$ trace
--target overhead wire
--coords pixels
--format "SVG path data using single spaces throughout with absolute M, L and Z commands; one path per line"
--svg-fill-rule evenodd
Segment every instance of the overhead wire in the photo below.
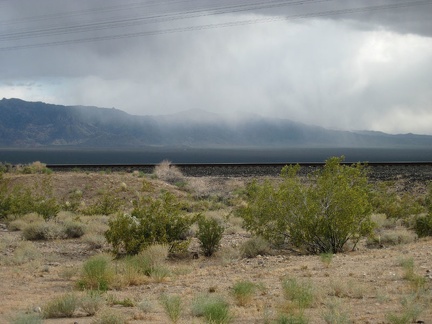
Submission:
M 366 6 L 362 7 L 319 11 L 311 13 L 299 14 L 287 16 L 276 16 L 243 20 L 237 20 L 228 22 L 211 24 L 206 24 L 191 26 L 170 28 L 159 30 L 142 31 L 126 33 L 114 35 L 106 35 L 84 38 L 44 42 L 39 43 L 27 44 L 12 46 L 0 47 L 0 51 L 4 51 L 21 49 L 63 45 L 119 39 L 167 34 L 205 30 L 231 27 L 279 21 L 290 21 L 309 18 L 315 18 L 340 15 L 346 15 L 358 13 L 382 10 L 399 9 L 414 6 L 427 5 L 432 4 L 432 0 L 416 0 L 418 1 L 401 2 L 394 4 Z
M 87 23 L 71 26 L 63 26 L 41 29 L 29 30 L 14 32 L 0 33 L 0 41 L 11 39 L 15 40 L 20 39 L 49 36 L 82 32 L 101 30 L 115 28 L 119 28 L 135 26 L 143 24 L 155 23 L 180 20 L 231 13 L 235 13 L 256 10 L 267 9 L 292 5 L 300 5 L 313 2 L 314 3 L 327 2 L 332 0 L 300 0 L 296 1 L 290 0 L 289 1 L 273 0 L 273 1 L 237 4 L 233 5 L 192 10 L 181 12 L 157 14 L 140 17 L 129 18 L 98 22 Z

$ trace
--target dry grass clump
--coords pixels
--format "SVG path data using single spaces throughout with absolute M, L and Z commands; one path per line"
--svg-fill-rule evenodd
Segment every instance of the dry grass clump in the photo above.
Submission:
M 23 229 L 22 234 L 23 238 L 27 240 L 46 240 L 61 239 L 66 238 L 65 234 L 64 229 L 61 225 L 55 222 L 51 221 L 47 222 L 43 221 L 44 222 L 37 222 L 29 224 Z
M 184 182 L 185 178 L 179 168 L 171 164 L 171 162 L 167 160 L 164 160 L 159 164 L 155 167 L 154 172 L 155 176 L 159 179 L 169 183 L 172 184 L 176 184 Z
M 329 286 L 329 290 L 328 295 L 340 298 L 348 298 L 361 299 L 365 296 L 367 289 L 366 287 L 352 280 L 347 280 L 349 281 L 339 279 L 337 280 L 330 280 Z
M 235 299 L 236 299 L 237 305 L 242 306 L 244 306 L 249 303 L 252 299 L 257 287 L 253 282 L 247 280 L 243 280 L 243 281 L 236 282 L 232 288 L 232 293 Z
M 74 313 L 75 313 L 79 306 L 79 299 L 77 295 L 72 293 L 68 293 L 59 297 L 54 298 L 43 307 L 43 311 L 42 313 L 44 318 L 54 318 L 73 317 Z
M 393 245 L 406 244 L 411 243 L 417 240 L 417 235 L 412 231 L 404 227 L 400 227 L 395 229 L 389 230 L 382 230 L 377 233 L 372 237 L 367 239 L 367 245 L 372 247 L 377 246 L 386 246 Z
M 25 242 L 20 242 L 17 247 L 14 251 L 11 260 L 10 258 L 10 263 L 18 265 L 33 261 L 38 259 L 41 257 L 41 253 L 35 245 L 31 242 L 27 242 L 23 241 Z
M 80 278 L 77 283 L 77 286 L 81 289 L 88 289 L 92 290 L 105 291 L 109 289 L 113 282 L 114 278 L 115 278 L 110 256 L 102 254 L 100 255 L 96 255 L 87 260 L 84 264 L 81 273 Z
M 107 310 L 104 310 L 99 314 L 96 317 L 91 323 L 94 324 L 126 324 L 127 320 L 124 315 L 116 311 L 109 309 L 105 309 Z

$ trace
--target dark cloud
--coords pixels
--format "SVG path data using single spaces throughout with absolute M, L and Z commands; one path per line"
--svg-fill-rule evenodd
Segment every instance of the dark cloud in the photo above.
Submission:
M 217 1 L 217 7 L 225 9 L 209 10 L 216 6 L 214 1 L 182 0 L 158 1 L 125 1 L 101 0 L 87 1 L 45 0 L 33 1 L 0 1 L 0 48 L 44 44 L 51 45 L 0 51 L 1 97 L 17 96 L 30 100 L 40 100 L 63 104 L 77 104 L 116 107 L 135 114 L 161 114 L 196 108 L 223 113 L 243 111 L 275 116 L 340 129 L 370 129 L 398 132 L 432 133 L 431 93 L 428 87 L 432 82 L 432 30 L 427 9 L 432 5 L 417 1 L 301 1 L 291 1 L 289 5 L 257 10 L 260 5 L 281 3 L 276 1 Z M 361 7 L 371 9 L 341 14 L 343 10 Z M 249 21 L 246 25 L 229 27 L 230 22 Z M 60 46 L 50 46 L 55 42 L 67 42 Z M 370 7 L 385 6 L 376 11 Z M 393 4 L 405 4 L 393 9 Z M 146 31 L 157 33 L 145 36 Z M 110 39 L 98 41 L 101 36 Z M 202 26 L 212 27 L 202 31 Z

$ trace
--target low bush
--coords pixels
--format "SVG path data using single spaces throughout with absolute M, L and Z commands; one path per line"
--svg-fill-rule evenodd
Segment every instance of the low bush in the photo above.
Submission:
M 67 238 L 78 238 L 82 237 L 85 233 L 87 227 L 83 224 L 75 221 L 68 221 L 63 224 L 64 231 L 66 239 Z
M 413 242 L 417 239 L 417 235 L 413 232 L 404 227 L 394 229 L 390 230 L 386 230 L 380 231 L 373 236 L 369 237 L 367 240 L 367 245 L 371 247 L 382 246 L 387 246 L 394 245 L 405 244 Z
M 107 309 L 96 316 L 96 318 L 90 323 L 93 324 L 124 324 L 128 323 L 128 322 L 124 315 L 118 312 L 111 310 Z
M 309 320 L 303 315 L 305 314 L 280 314 L 275 321 L 275 324 L 308 324 L 309 322 Z
M 105 303 L 104 299 L 99 292 L 95 291 L 88 291 L 86 295 L 80 299 L 80 306 L 83 311 L 89 316 L 92 316 L 96 314 L 102 307 Z
M 177 250 L 187 249 L 189 242 L 186 238 L 186 234 L 191 225 L 195 222 L 197 216 L 189 216 L 184 213 L 182 204 L 170 193 L 164 193 L 160 199 L 155 199 L 147 196 L 142 198 L 134 203 L 134 208 L 130 214 L 122 214 L 112 218 L 109 222 L 109 228 L 105 235 L 108 242 L 112 245 L 114 253 L 118 255 L 124 253 L 131 255 L 137 254 L 147 247 L 153 244 L 169 244 L 171 253 Z
M 111 259 L 108 255 L 96 255 L 87 260 L 84 264 L 77 285 L 81 289 L 88 289 L 92 290 L 105 291 L 109 289 L 114 279 L 114 272 L 112 268 Z
M 224 230 L 224 226 L 220 224 L 216 219 L 211 218 L 207 219 L 202 217 L 198 222 L 198 230 L 196 235 L 200 243 L 201 249 L 204 255 L 208 257 L 213 255 L 220 247 L 220 242 L 222 238 Z
M 253 258 L 259 255 L 266 255 L 270 253 L 270 246 L 268 242 L 264 239 L 260 237 L 252 237 L 243 243 L 240 248 L 241 253 L 242 257 L 251 258 Z
M 79 306 L 79 298 L 74 293 L 71 293 L 55 298 L 46 304 L 43 308 L 43 314 L 42 312 L 44 318 L 53 318 L 72 317 Z
M 46 240 L 61 239 L 66 238 L 66 234 L 65 234 L 63 226 L 57 223 L 51 222 L 37 222 L 29 224 L 23 229 L 22 234 L 24 239 L 29 240 Z

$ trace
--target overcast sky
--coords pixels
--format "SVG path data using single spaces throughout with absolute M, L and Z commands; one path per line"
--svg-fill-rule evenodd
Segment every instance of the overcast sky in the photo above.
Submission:
M 0 97 L 69 105 L 86 105 L 121 109 L 131 114 L 144 115 L 168 114 L 196 108 L 218 113 L 244 112 L 280 118 L 337 129 L 382 131 L 392 133 L 432 134 L 432 1 L 398 0 L 293 0 L 287 1 L 263 0 L 73 0 L 0 0 Z

